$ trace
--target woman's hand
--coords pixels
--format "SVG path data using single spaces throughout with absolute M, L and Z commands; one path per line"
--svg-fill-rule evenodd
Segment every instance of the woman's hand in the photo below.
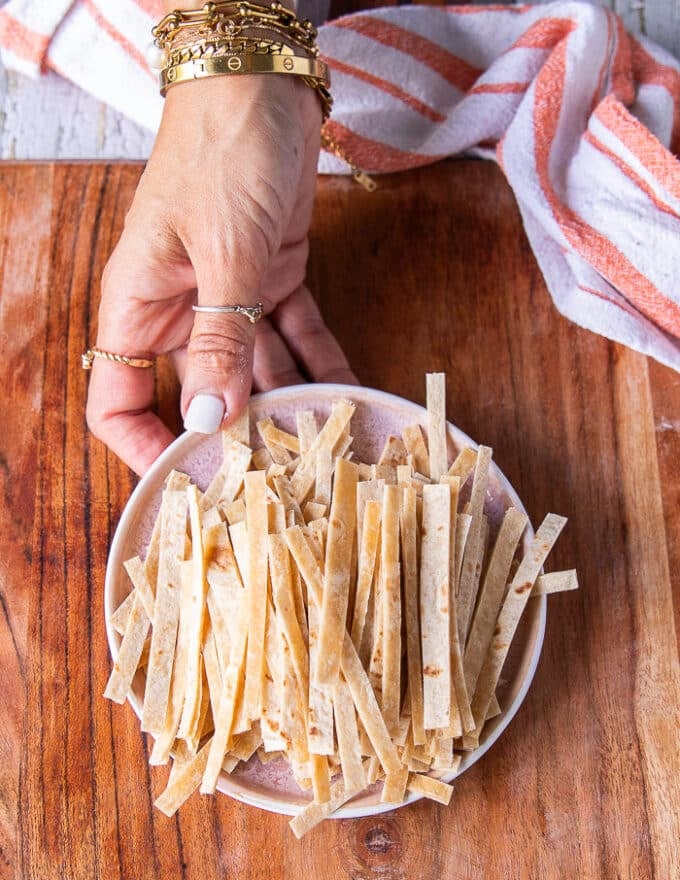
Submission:
M 151 158 L 141 179 L 120 240 L 104 272 L 97 347 L 119 354 L 146 357 L 172 353 L 183 385 L 181 407 L 187 428 L 208 433 L 238 416 L 248 400 L 253 380 L 258 391 L 302 381 L 301 369 L 315 381 L 356 382 L 339 345 L 327 329 L 309 292 L 303 287 L 319 145 L 320 109 L 317 97 L 310 88 L 288 75 L 219 76 L 170 88 L 162 122 Z M 92 369 L 87 409 L 89 428 L 140 475 L 144 472 L 174 437 L 152 411 L 153 372 L 96 359 Z M 254 326 L 241 315 L 193 313 L 191 305 L 253 305 L 262 301 L 266 318 Z

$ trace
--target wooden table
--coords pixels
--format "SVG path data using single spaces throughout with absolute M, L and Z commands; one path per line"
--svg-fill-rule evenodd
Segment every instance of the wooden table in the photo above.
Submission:
M 680 877 L 680 783 L 677 644 L 680 553 L 680 376 L 642 357 L 573 326 L 556 314 L 523 233 L 512 195 L 495 165 L 457 160 L 384 180 L 372 196 L 345 179 L 320 180 L 308 280 L 363 382 L 422 402 L 425 370 L 446 370 L 450 418 L 473 437 L 494 447 L 496 460 L 519 491 L 535 524 L 551 509 L 571 518 L 551 560 L 551 569 L 578 567 L 581 590 L 551 598 L 544 652 L 529 696 L 510 728 L 489 754 L 458 780 L 449 809 L 425 802 L 375 818 L 328 822 L 297 843 L 282 817 L 263 813 L 223 797 L 193 797 L 171 821 L 151 807 L 168 771 L 147 768 L 148 746 L 130 707 L 110 704 L 101 697 L 110 666 L 101 599 L 108 544 L 135 479 L 87 433 L 83 416 L 87 376 L 80 370 L 79 353 L 94 339 L 98 282 L 142 169 L 135 165 L 0 166 L 0 409 L 0 483 L 4 505 L 0 528 L 0 666 L 4 672 L 0 716 L 0 874 L 3 878 L 160 880 L 222 878 L 410 878 L 563 880 L 567 878 L 669 880 Z M 158 406 L 175 423 L 176 387 L 162 376 Z

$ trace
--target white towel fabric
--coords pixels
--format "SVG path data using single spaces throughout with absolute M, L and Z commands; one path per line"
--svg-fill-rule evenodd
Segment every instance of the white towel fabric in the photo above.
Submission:
M 343 17 L 320 28 L 319 45 L 332 70 L 335 104 L 329 129 L 361 168 L 374 173 L 403 170 L 453 155 L 480 155 L 498 160 L 516 196 L 530 242 L 558 310 L 578 324 L 638 350 L 680 371 L 680 108 L 680 63 L 656 45 L 627 35 L 614 13 L 585 3 L 562 0 L 544 6 L 389 7 Z M 9 0 L 0 12 L 0 44 L 6 66 L 36 75 L 49 67 L 152 130 L 158 126 L 162 103 L 144 54 L 152 24 L 161 16 L 159 0 Z M 335 157 L 323 152 L 318 169 L 323 173 L 346 173 L 348 168 Z

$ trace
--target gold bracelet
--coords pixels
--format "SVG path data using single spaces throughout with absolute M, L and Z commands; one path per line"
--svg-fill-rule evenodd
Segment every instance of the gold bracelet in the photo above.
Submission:
M 196 60 L 166 68 L 160 74 L 161 95 L 165 96 L 169 87 L 178 83 L 208 77 L 221 75 L 260 74 L 280 73 L 300 76 L 305 83 L 315 88 L 320 95 L 325 117 L 330 111 L 331 97 L 328 88 L 329 78 L 328 67 L 323 61 L 295 56 L 260 55 L 249 54 Z

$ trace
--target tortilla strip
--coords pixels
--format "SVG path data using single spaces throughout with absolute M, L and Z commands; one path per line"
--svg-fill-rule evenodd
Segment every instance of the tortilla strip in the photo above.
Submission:
M 351 637 L 356 649 L 360 649 L 365 623 L 371 586 L 375 567 L 377 550 L 379 539 L 382 510 L 380 502 L 371 499 L 366 505 L 361 536 L 361 546 L 359 554 L 359 571 L 356 589 L 351 630 Z
M 220 505 L 224 507 L 232 503 L 237 496 L 243 484 L 244 478 L 250 464 L 252 456 L 251 450 L 248 446 L 238 442 L 233 442 L 224 450 L 224 461 L 223 465 L 225 477 L 218 500 Z
M 416 472 L 423 474 L 429 474 L 429 456 L 427 448 L 422 432 L 421 426 L 416 424 L 403 429 L 402 436 L 407 451 L 413 458 L 413 465 Z
M 539 576 L 531 592 L 531 597 L 578 589 L 578 580 L 576 570 L 566 570 L 568 571 L 554 572 Z
M 410 774 L 407 784 L 407 790 L 411 792 L 445 805 L 449 804 L 453 791 L 453 786 L 430 776 L 426 776 L 418 773 Z
M 271 418 L 266 418 L 257 422 L 256 426 L 259 434 L 263 441 L 274 463 L 285 465 L 290 462 L 291 456 L 285 447 L 281 446 L 272 439 L 272 432 L 277 430 Z
M 136 591 L 138 592 L 140 600 L 149 620 L 153 621 L 154 614 L 155 598 L 154 592 L 148 579 L 144 565 L 139 556 L 126 560 L 123 564 L 125 569 Z
M 300 455 L 304 455 L 309 449 L 318 433 L 316 421 L 313 411 L 296 411 L 296 425 L 299 443 L 299 451 Z
M 178 738 L 185 739 L 195 736 L 200 713 L 202 664 L 201 649 L 205 615 L 206 589 L 205 570 L 198 491 L 194 485 L 187 488 L 191 529 L 192 551 L 192 569 L 191 588 L 188 598 L 189 606 L 181 609 L 180 614 L 187 616 L 187 649 L 185 691 L 185 698 L 178 733 Z
M 460 486 L 463 487 L 469 477 L 474 471 L 477 460 L 477 452 L 473 449 L 469 447 L 465 447 L 459 453 L 449 469 L 448 474 L 451 476 L 458 476 L 460 479 Z
M 187 496 L 185 491 L 167 491 L 163 492 L 163 515 L 160 541 L 161 545 L 154 617 L 143 707 L 141 727 L 144 732 L 158 733 L 164 729 L 170 691 L 170 684 L 179 620 L 179 596 L 181 589 L 181 563 L 184 558 L 186 540 Z
M 406 637 L 407 670 L 408 686 L 407 692 L 410 702 L 412 733 L 415 744 L 419 745 L 425 743 L 425 735 L 423 723 L 423 689 L 420 638 L 419 598 L 417 548 L 416 489 L 406 488 L 403 493 L 400 525 L 404 598 L 404 613 Z
M 342 674 L 336 682 L 333 695 L 334 714 L 339 756 L 345 785 L 352 790 L 362 790 L 366 784 L 364 767 L 362 762 L 361 747 L 353 699 Z
M 110 619 L 113 627 L 120 635 L 124 635 L 136 596 L 136 591 L 133 587 L 131 591 L 120 604 L 113 613 Z
M 469 693 L 474 694 L 479 674 L 490 645 L 496 620 L 502 604 L 511 564 L 518 545 L 528 520 L 527 515 L 515 508 L 509 508 L 505 514 L 494 545 L 471 628 L 464 659 L 466 685 Z
M 401 687 L 400 671 L 401 667 L 401 626 L 402 622 L 401 599 L 399 539 L 399 514 L 401 490 L 395 485 L 387 485 L 385 489 L 383 500 L 381 542 L 381 569 L 383 581 L 382 621 L 383 625 L 383 658 L 381 691 L 383 716 L 388 729 L 393 737 L 398 727 L 400 709 Z
M 208 758 L 211 741 L 208 741 L 192 759 L 183 763 L 177 772 L 173 774 L 165 790 L 153 804 L 168 817 L 172 817 L 177 810 L 199 786 Z
M 474 585 L 480 555 L 483 550 L 483 531 L 482 518 L 492 451 L 489 447 L 479 446 L 468 513 L 472 518 L 469 532 L 463 556 L 460 580 L 457 596 L 457 607 L 459 640 L 462 647 L 466 644 L 470 621 L 476 600 Z
M 339 458 L 335 465 L 335 477 L 329 522 L 324 577 L 324 583 L 316 671 L 316 681 L 321 686 L 333 687 L 337 678 L 348 604 L 352 550 L 356 521 L 356 515 L 358 470 L 355 464 Z
M 449 613 L 449 571 L 450 549 L 449 533 L 450 513 L 450 488 L 445 484 L 431 484 L 423 487 L 422 535 L 420 573 L 420 620 L 423 675 L 424 723 L 425 730 L 448 727 L 451 719 L 451 687 Z
M 383 803 L 401 804 L 404 800 L 406 792 L 406 787 L 409 775 L 408 767 L 404 766 L 398 771 L 386 775 L 384 782 L 380 800 Z
M 524 556 L 510 586 L 496 623 L 490 648 L 479 675 L 472 705 L 478 736 L 483 725 L 517 626 L 544 561 L 566 523 L 566 518 L 553 514 L 548 514 L 537 531 L 530 547 Z
M 394 468 L 405 465 L 407 460 L 408 453 L 404 442 L 399 436 L 389 435 L 386 441 L 378 461 L 378 466 L 388 466 Z
M 331 504 L 331 488 L 333 468 L 332 450 L 327 446 L 322 446 L 317 451 L 316 472 L 314 494 L 314 501 L 327 506 Z
M 446 474 L 448 467 L 447 436 L 447 429 L 445 413 L 446 402 L 445 373 L 427 373 L 426 378 L 426 402 L 428 417 L 428 426 L 427 430 L 429 454 L 429 469 L 427 473 L 433 482 L 438 481 L 442 475 Z
M 291 480 L 291 490 L 299 502 L 303 502 L 311 489 L 316 475 L 317 451 L 323 446 L 327 446 L 333 449 L 345 430 L 356 408 L 354 404 L 346 400 L 339 400 L 334 405 L 330 416 L 306 453 L 302 456 L 299 464 Z
M 244 706 L 247 717 L 252 720 L 259 717 L 262 704 L 262 691 L 264 675 L 265 658 L 264 645 L 266 625 L 268 574 L 267 545 L 268 527 L 265 474 L 260 471 L 251 471 L 246 474 L 244 481 L 246 508 L 246 527 L 248 551 L 248 576 L 246 580 L 248 593 L 249 621 L 244 699 Z
M 104 692 L 105 697 L 121 704 L 125 702 L 138 666 L 150 626 L 150 621 L 144 609 L 140 594 L 135 590 L 130 613 L 128 617 L 126 629 L 112 670 Z

